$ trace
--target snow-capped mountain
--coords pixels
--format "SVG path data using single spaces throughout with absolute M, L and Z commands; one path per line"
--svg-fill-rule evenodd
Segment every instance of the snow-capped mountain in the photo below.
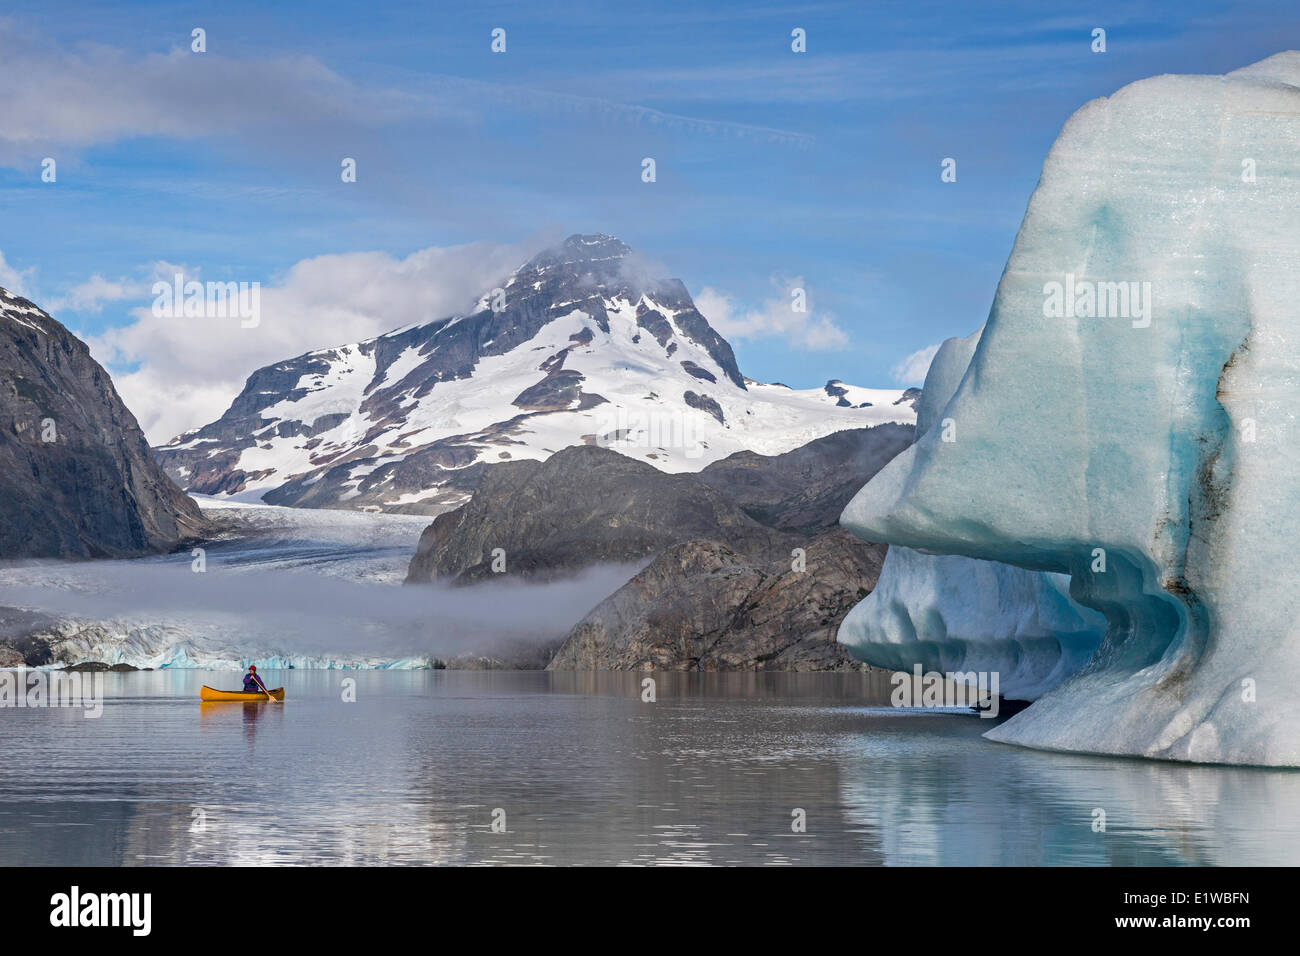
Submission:
M 501 288 L 487 291 L 470 312 L 400 329 L 360 343 L 316 351 L 257 370 L 222 418 L 154 450 L 171 476 L 194 493 L 308 507 L 348 507 L 437 514 L 466 500 L 487 465 L 514 459 L 543 460 L 561 448 L 582 443 L 604 445 L 670 472 L 693 471 L 740 450 L 780 454 L 832 432 L 893 421 L 913 423 L 916 390 L 858 388 L 833 380 L 822 388 L 795 390 L 779 384 L 760 384 L 741 376 L 731 347 L 697 310 L 682 282 L 640 276 L 624 242 L 599 235 L 576 235 L 522 265 Z

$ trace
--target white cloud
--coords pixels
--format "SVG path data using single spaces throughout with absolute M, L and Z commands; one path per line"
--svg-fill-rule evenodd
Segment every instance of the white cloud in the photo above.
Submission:
M 46 311 L 57 317 L 58 313 L 66 310 L 84 313 L 97 313 L 101 311 L 105 303 L 119 301 L 132 297 L 145 296 L 150 286 L 144 282 L 121 279 L 116 281 L 107 280 L 97 273 L 89 279 L 73 287 L 62 296 L 51 299 L 42 304 Z
M 0 98 L 6 103 L 5 122 L 0 130 L 0 162 L 17 166 L 65 148 L 78 148 L 142 135 L 189 139 L 219 135 L 267 136 L 285 128 L 284 116 L 297 118 L 291 135 L 302 136 L 305 125 L 361 127 L 380 124 L 396 116 L 409 116 L 415 106 L 411 97 L 392 91 L 363 91 L 309 57 L 239 60 L 212 54 L 195 55 L 187 49 L 137 58 L 106 46 L 91 46 L 73 53 L 54 48 L 0 21 L 0 43 L 7 51 L 7 68 L 0 76 Z
M 24 296 L 28 294 L 25 287 L 27 281 L 33 273 L 33 269 L 20 270 L 8 264 L 2 252 L 0 252 L 0 287 L 5 289 L 17 295 Z
M 905 385 L 922 385 L 931 363 L 941 345 L 934 344 L 913 352 L 892 368 L 897 383 Z
M 94 356 L 113 371 L 114 383 L 153 445 L 219 418 L 242 388 L 247 376 L 259 367 L 315 350 L 360 341 L 403 326 L 433 320 L 461 311 L 540 248 L 541 242 L 518 245 L 478 243 L 452 247 L 429 247 L 400 259 L 383 252 L 361 252 L 319 256 L 296 263 L 277 281 L 260 290 L 260 321 L 255 328 L 243 328 L 239 318 L 205 319 L 153 315 L 151 286 L 155 278 L 170 283 L 178 272 L 188 280 L 199 276 L 197 269 L 155 262 L 149 281 L 122 285 L 143 303 L 131 309 L 132 323 L 87 338 Z M 222 275 L 220 281 L 254 281 L 253 277 Z
M 755 308 L 739 307 L 732 297 L 711 287 L 705 287 L 694 297 L 697 308 L 725 339 L 783 338 L 791 347 L 812 351 L 832 350 L 848 344 L 848 337 L 830 314 L 795 310 L 793 291 L 806 288 L 801 277 L 785 280 L 774 277 L 771 284 L 781 291 Z

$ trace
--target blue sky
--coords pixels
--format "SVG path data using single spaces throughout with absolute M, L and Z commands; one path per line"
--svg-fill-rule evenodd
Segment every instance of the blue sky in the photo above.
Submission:
M 1099 3 L 852 2 L 848 3 L 481 3 L 471 9 L 428 3 L 10 3 L 0 23 L 0 97 L 10 114 L 0 125 L 0 284 L 18 287 L 91 342 L 154 441 L 216 417 L 255 366 L 465 306 L 478 286 L 546 241 L 574 232 L 610 232 L 685 283 L 732 342 L 746 375 L 804 387 L 836 378 L 862 385 L 914 384 L 898 371 L 911 353 L 981 325 L 1044 156 L 1067 117 L 1088 100 L 1155 73 L 1221 73 L 1300 45 L 1300 7 L 1263 2 Z M 271 289 L 261 330 L 162 330 L 142 320 L 151 279 L 174 269 L 204 278 L 258 281 Z M 784 305 L 793 284 L 807 289 L 811 311 L 796 320 Z M 341 158 L 357 159 L 357 183 L 340 181 Z M 940 182 L 940 161 L 957 159 L 957 183 Z M 57 182 L 40 181 L 42 158 L 57 160 Z M 490 52 L 491 30 L 506 29 L 506 53 Z M 806 30 L 807 53 L 791 52 L 791 29 Z M 193 28 L 206 30 L 207 53 L 190 52 Z M 641 182 L 642 158 L 656 159 L 657 182 Z M 1093 28 L 1107 30 L 1107 52 L 1090 51 Z

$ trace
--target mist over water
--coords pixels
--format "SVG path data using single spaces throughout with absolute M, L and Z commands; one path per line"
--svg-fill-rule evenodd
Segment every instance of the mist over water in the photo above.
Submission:
M 0 584 L 0 603 L 85 620 L 133 620 L 238 619 L 249 634 L 279 634 L 278 644 L 287 652 L 319 654 L 363 650 L 368 654 L 447 656 L 502 643 L 553 640 L 564 635 L 583 615 L 635 573 L 635 567 L 599 567 L 570 579 L 536 584 L 506 579 L 462 587 L 443 585 L 396 586 L 328 577 L 308 571 L 273 569 L 233 572 L 214 569 L 195 574 L 187 565 L 123 561 L 76 566 L 28 568 L 28 574 L 48 574 L 59 581 L 53 586 L 28 581 Z M 365 635 L 364 647 L 357 647 L 358 635 Z
M 504 576 L 468 586 L 399 584 L 426 519 L 329 514 L 296 519 L 313 523 L 304 530 L 283 523 L 209 546 L 204 557 L 205 571 L 196 572 L 190 552 L 154 559 L 84 562 L 16 562 L 0 567 L 0 606 L 28 609 L 54 619 L 113 625 L 116 630 L 169 629 L 173 640 L 194 642 L 193 657 L 209 654 L 252 658 L 270 654 L 284 657 L 445 658 L 465 654 L 518 654 L 558 643 L 577 621 L 636 572 L 636 565 L 608 565 L 589 569 L 566 579 L 535 583 Z

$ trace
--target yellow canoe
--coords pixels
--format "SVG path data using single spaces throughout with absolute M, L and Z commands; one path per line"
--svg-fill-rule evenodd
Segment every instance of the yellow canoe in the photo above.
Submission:
M 200 693 L 200 700 L 207 702 L 229 701 L 234 702 L 246 702 L 267 701 L 267 694 L 263 692 L 225 691 L 202 685 Z M 284 688 L 268 689 L 271 697 L 279 701 L 284 700 Z

